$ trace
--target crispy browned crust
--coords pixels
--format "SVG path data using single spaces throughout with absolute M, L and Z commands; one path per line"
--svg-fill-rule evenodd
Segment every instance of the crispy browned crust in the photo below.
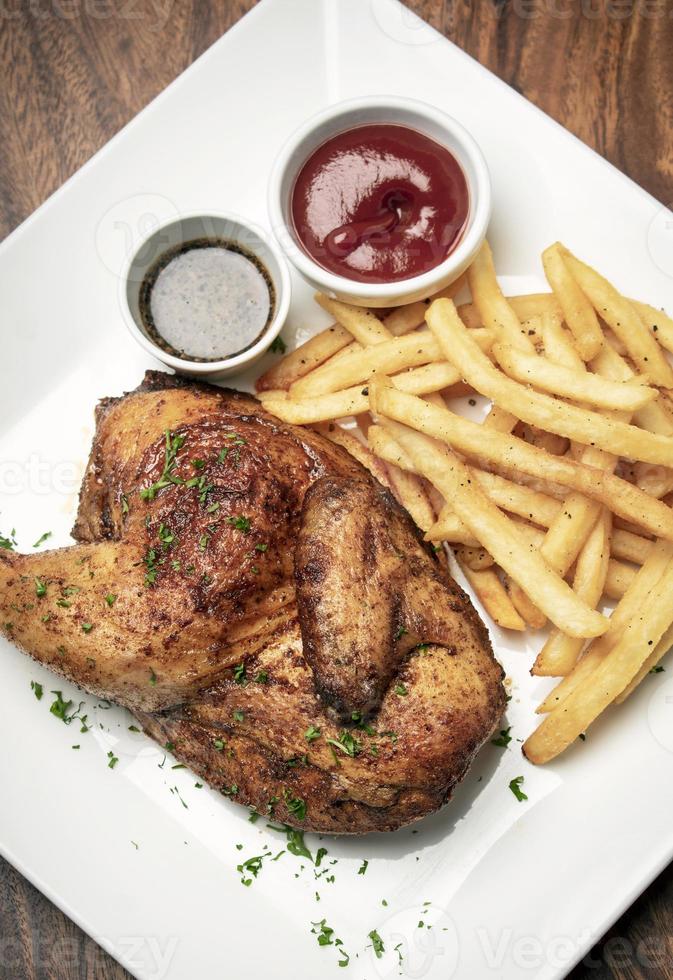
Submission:
M 486 631 L 465 594 L 439 567 L 409 519 L 366 470 L 339 447 L 310 430 L 287 425 L 266 412 L 255 397 L 150 371 L 136 391 L 100 402 L 96 414 L 97 429 L 81 492 L 74 547 L 26 556 L 0 552 L 0 620 L 8 636 L 32 656 L 92 692 L 130 707 L 157 741 L 174 743 L 176 756 L 233 799 L 298 827 L 336 833 L 394 829 L 442 806 L 497 723 L 505 705 L 501 669 L 493 657 Z M 185 437 L 171 474 L 175 479 L 146 501 L 139 492 L 157 482 L 165 469 L 165 430 Z M 321 735 L 310 743 L 304 735 L 312 725 Z M 36 578 L 46 584 L 46 595 L 36 597 Z M 366 727 L 351 718 L 367 715 Z

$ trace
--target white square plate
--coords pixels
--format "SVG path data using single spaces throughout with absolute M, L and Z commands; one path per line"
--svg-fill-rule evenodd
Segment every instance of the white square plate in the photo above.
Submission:
M 195 788 L 193 775 L 161 765 L 163 753 L 142 736 L 128 732 L 129 716 L 86 699 L 94 729 L 84 736 L 49 713 L 53 689 L 77 701 L 79 694 L 0 640 L 2 670 L 0 851 L 136 976 L 149 980 L 230 976 L 312 980 L 317 976 L 465 978 L 560 978 L 673 856 L 673 682 L 666 673 L 650 678 L 626 705 L 592 727 L 587 740 L 539 771 L 524 762 L 515 739 L 507 750 L 487 746 L 449 807 L 410 830 L 365 838 L 326 841 L 335 881 L 317 880 L 307 862 L 286 854 L 244 889 L 235 866 L 265 846 L 281 849 L 279 837 L 215 792 Z M 119 271 L 130 244 L 155 223 L 185 211 L 233 210 L 266 225 L 265 184 L 277 150 L 291 130 L 312 113 L 341 98 L 388 92 L 428 100 L 456 116 L 479 140 L 493 173 L 495 213 L 490 236 L 505 285 L 522 290 L 540 288 L 540 250 L 558 237 L 614 279 L 627 293 L 664 305 L 672 300 L 671 213 L 393 0 L 265 0 L 160 96 L 0 247 L 2 382 L 0 422 L 0 529 L 15 527 L 25 550 L 47 529 L 55 531 L 50 545 L 68 544 L 79 482 L 91 439 L 95 400 L 136 386 L 149 362 L 127 334 L 121 320 Z M 495 630 L 493 642 L 513 683 L 507 721 L 516 740 L 525 737 L 548 682 L 528 676 L 533 650 Z M 286 338 L 301 341 L 321 323 L 306 286 L 295 280 L 295 299 Z M 349 970 L 339 970 L 334 946 L 319 947 L 309 925 L 326 917 L 352 957 Z M 371 929 L 380 932 L 387 954 L 378 960 L 367 947 Z M 507 784 L 522 774 L 528 802 L 517 802 Z M 36 702 L 29 681 L 42 682 L 46 697 Z M 117 768 L 108 769 L 108 751 L 119 757 Z M 370 861 L 366 875 L 357 875 L 363 859 Z

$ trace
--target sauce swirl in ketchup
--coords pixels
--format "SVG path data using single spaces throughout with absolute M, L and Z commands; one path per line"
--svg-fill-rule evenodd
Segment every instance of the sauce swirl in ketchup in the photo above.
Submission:
M 291 210 L 296 235 L 310 257 L 328 271 L 349 279 L 370 283 L 394 282 L 417 276 L 439 265 L 458 244 L 470 208 L 467 181 L 456 159 L 447 148 L 421 133 L 400 125 L 376 124 L 361 126 L 334 136 L 315 150 L 300 170 L 292 192 Z

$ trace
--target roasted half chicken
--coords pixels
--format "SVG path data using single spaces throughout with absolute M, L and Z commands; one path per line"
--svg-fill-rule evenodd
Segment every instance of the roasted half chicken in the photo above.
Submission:
M 82 488 L 72 547 L 28 555 L 0 551 L 0 622 L 6 636 L 37 660 L 96 695 L 128 707 L 158 743 L 171 743 L 176 757 L 230 798 L 296 827 L 334 833 L 392 830 L 442 806 L 499 720 L 505 704 L 501 669 L 492 654 L 487 632 L 464 593 L 442 570 L 407 515 L 381 485 L 343 450 L 316 433 L 279 422 L 251 396 L 150 372 L 137 390 L 98 405 L 96 433 Z

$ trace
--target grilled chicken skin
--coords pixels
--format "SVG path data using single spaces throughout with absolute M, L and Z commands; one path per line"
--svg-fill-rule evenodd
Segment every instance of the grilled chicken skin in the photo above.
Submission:
M 136 391 L 100 403 L 94 442 L 82 488 L 72 547 L 30 555 L 0 552 L 0 622 L 6 636 L 36 659 L 91 692 L 127 706 L 160 744 L 173 743 L 176 757 L 231 798 L 300 828 L 340 834 L 394 829 L 444 805 L 481 745 L 494 731 L 505 705 L 501 669 L 492 655 L 487 633 L 468 599 L 423 544 L 410 518 L 360 464 L 319 434 L 277 421 L 251 396 L 150 372 Z

